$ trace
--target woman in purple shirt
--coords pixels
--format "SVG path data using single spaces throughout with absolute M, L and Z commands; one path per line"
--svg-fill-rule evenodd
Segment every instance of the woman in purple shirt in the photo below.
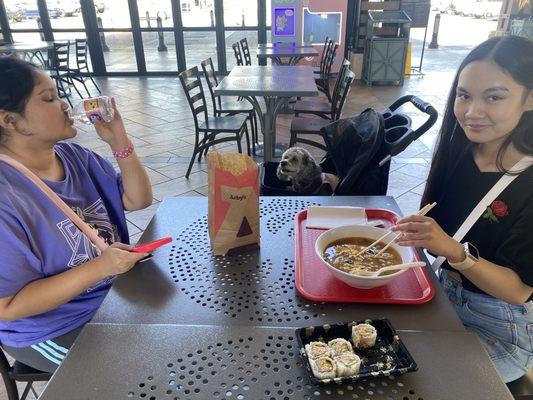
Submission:
M 37 369 L 52 372 L 60 364 L 83 325 L 91 319 L 109 289 L 114 276 L 129 271 L 145 254 L 131 253 L 124 210 L 138 210 L 149 206 L 152 201 L 152 191 L 147 173 L 135 153 L 116 107 L 114 120 L 109 123 L 99 122 L 95 124 L 96 131 L 117 158 L 120 173 L 116 172 L 109 162 L 86 148 L 62 141 L 73 138 L 77 133 L 67 113 L 68 105 L 58 97 L 55 84 L 46 74 L 31 64 L 12 58 L 0 57 L 0 154 L 6 155 L 23 164 L 41 179 L 111 246 L 99 254 L 88 238 L 26 177 L 5 163 L 0 164 L 0 342 L 4 350 L 20 361 Z

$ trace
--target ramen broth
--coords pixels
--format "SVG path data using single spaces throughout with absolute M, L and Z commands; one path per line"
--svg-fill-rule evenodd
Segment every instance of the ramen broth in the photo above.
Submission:
M 355 255 L 375 241 L 376 240 L 365 238 L 344 238 L 331 243 L 326 248 L 323 255 L 324 259 L 332 266 L 342 271 L 356 275 L 359 271 L 374 272 L 386 266 L 402 264 L 402 259 L 399 253 L 391 247 L 387 248 L 383 253 L 376 257 L 374 257 L 385 245 L 385 243 L 380 242 L 359 256 Z M 391 274 L 398 271 L 390 271 L 382 273 L 384 275 Z

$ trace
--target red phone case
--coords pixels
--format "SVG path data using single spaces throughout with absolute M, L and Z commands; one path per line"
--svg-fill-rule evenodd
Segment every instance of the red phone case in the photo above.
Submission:
M 172 242 L 172 238 L 170 237 L 166 237 L 161 239 L 160 239 L 140 245 L 131 250 L 132 252 L 139 253 L 149 253 L 158 248 L 162 246 L 171 242 Z

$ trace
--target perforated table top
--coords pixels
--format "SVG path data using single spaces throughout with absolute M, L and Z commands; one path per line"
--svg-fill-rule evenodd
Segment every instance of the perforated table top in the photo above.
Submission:
M 300 356 L 294 330 L 289 328 L 146 325 L 108 325 L 92 324 L 85 327 L 63 365 L 53 377 L 40 400 L 80 400 L 84 399 L 113 400 L 123 399 L 154 400 L 274 400 L 297 399 L 433 400 L 444 399 L 495 400 L 512 400 L 511 395 L 492 367 L 478 340 L 473 334 L 465 332 L 404 332 L 400 335 L 419 367 L 418 371 L 395 377 L 381 378 L 349 384 L 318 387 L 310 384 Z
M 330 205 L 350 205 L 371 208 L 383 208 L 400 212 L 392 197 L 262 197 L 261 202 L 261 250 L 225 257 L 212 256 L 207 229 L 207 199 L 200 197 L 188 198 L 166 198 L 139 242 L 145 242 L 167 236 L 174 237 L 174 242 L 157 251 L 152 261 L 138 265 L 126 275 L 119 276 L 93 320 L 95 322 L 145 324 L 188 324 L 273 326 L 298 327 L 371 318 L 387 317 L 397 330 L 428 330 L 465 331 L 450 302 L 446 299 L 434 274 L 430 273 L 436 287 L 436 296 L 428 304 L 408 306 L 363 304 L 315 303 L 297 295 L 294 288 L 294 219 L 297 212 L 315 204 Z

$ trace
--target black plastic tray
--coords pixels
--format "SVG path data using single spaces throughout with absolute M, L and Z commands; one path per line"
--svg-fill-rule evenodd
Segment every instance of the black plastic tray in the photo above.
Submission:
M 341 384 L 353 382 L 363 379 L 394 375 L 399 375 L 417 370 L 417 365 L 387 318 L 357 321 L 348 323 L 302 328 L 296 330 L 297 339 L 300 346 L 300 355 L 304 358 L 310 381 L 315 385 L 324 386 L 330 384 Z M 361 323 L 367 323 L 373 325 L 377 331 L 376 345 L 370 349 L 360 350 L 354 348 L 355 353 L 361 358 L 362 362 L 359 374 L 354 376 L 323 380 L 317 379 L 313 373 L 305 349 L 305 345 L 313 341 L 327 341 L 337 338 L 343 338 L 351 342 L 351 327 Z

